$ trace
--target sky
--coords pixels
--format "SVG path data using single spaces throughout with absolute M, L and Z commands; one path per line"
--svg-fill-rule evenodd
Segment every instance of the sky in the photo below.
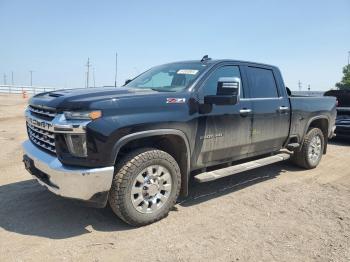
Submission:
M 30 85 L 30 70 L 33 71 L 33 85 L 61 88 L 78 88 L 85 87 L 88 56 L 91 63 L 90 83 L 94 86 L 93 75 L 94 70 L 96 86 L 114 85 L 115 65 L 115 53 L 118 52 L 118 85 L 153 66 L 174 61 L 200 59 L 207 54 L 214 59 L 235 59 L 266 63 L 276 65 L 281 69 L 286 85 L 293 90 L 298 90 L 299 80 L 303 91 L 310 85 L 311 90 L 329 90 L 342 78 L 342 67 L 347 64 L 348 54 L 350 50 L 350 0 L 303 0 L 289 1 L 285 0 L 205 1 L 186 0 L 168 1 L 138 1 L 134 0 L 120 1 L 61 0 L 37 1 L 0 0 L 0 84 L 4 83 L 4 73 L 10 84 L 12 71 L 15 85 Z

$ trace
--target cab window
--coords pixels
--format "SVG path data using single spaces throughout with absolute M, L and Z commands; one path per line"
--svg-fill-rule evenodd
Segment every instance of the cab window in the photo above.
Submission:
M 272 70 L 268 69 L 253 67 L 248 67 L 247 70 L 249 82 L 250 97 L 253 98 L 277 98 L 278 96 L 277 86 L 275 80 Z
M 203 90 L 204 96 L 209 95 L 216 95 L 217 91 L 217 85 L 219 78 L 224 77 L 237 77 L 241 79 L 240 71 L 238 66 L 224 66 L 215 70 L 208 78 L 205 82 L 203 86 Z M 240 96 L 243 97 L 242 83 L 240 86 Z

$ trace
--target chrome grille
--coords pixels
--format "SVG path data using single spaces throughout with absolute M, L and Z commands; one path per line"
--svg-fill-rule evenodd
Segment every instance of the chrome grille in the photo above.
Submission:
M 55 109 L 42 107 L 38 107 L 30 105 L 28 108 L 31 113 L 39 117 L 46 119 L 48 119 L 52 120 L 56 115 Z
M 55 138 L 54 133 L 38 127 L 31 124 L 27 122 L 27 127 L 28 135 L 31 141 L 35 144 L 53 153 L 56 153 L 55 144 Z

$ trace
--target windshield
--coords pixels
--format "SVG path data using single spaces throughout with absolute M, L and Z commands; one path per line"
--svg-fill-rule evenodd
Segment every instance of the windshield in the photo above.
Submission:
M 194 62 L 192 63 L 188 62 L 186 63 L 175 63 L 158 66 L 150 69 L 134 79 L 126 85 L 127 87 L 147 89 L 152 89 L 157 91 L 166 92 L 174 92 L 182 90 L 186 88 L 193 83 L 200 74 L 206 67 L 208 65 L 198 62 Z

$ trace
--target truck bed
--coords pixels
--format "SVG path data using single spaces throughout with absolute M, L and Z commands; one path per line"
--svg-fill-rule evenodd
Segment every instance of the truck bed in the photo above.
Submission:
M 314 97 L 294 96 L 290 96 L 291 112 L 291 120 L 290 137 L 297 137 L 299 142 L 306 132 L 305 128 L 310 125 L 307 124 L 318 117 L 326 116 L 329 122 L 329 128 L 327 136 L 330 136 L 332 132 L 331 128 L 335 125 L 336 111 L 336 99 L 333 97 Z

